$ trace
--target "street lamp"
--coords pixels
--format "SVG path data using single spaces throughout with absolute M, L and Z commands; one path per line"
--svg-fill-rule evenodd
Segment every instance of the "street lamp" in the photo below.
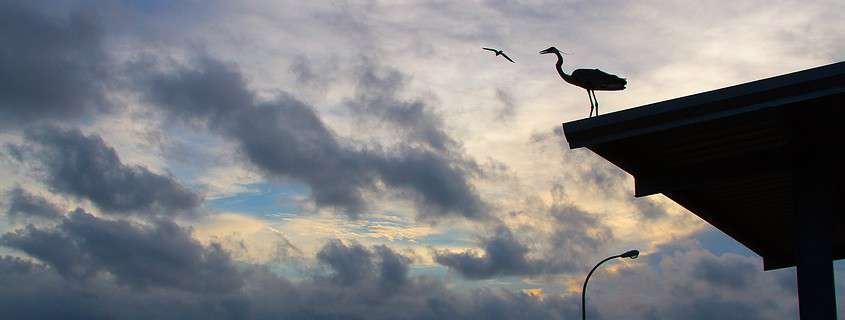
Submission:
M 617 258 L 625 258 L 636 259 L 639 254 L 639 250 L 631 250 L 624 253 L 606 258 L 595 265 L 592 269 L 588 274 L 585 280 L 583 285 L 581 298 L 582 302 L 582 320 L 586 320 L 585 301 L 586 290 L 588 281 L 593 272 L 603 263 L 609 260 Z

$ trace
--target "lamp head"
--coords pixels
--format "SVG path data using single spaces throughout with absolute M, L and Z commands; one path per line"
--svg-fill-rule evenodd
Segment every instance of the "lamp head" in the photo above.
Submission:
M 620 257 L 626 258 L 635 259 L 639 256 L 639 251 L 637 250 L 630 250 L 620 255 Z

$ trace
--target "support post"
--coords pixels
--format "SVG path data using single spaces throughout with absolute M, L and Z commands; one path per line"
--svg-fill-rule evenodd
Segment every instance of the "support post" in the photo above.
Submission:
M 829 170 L 833 168 L 830 159 L 825 158 L 823 148 L 831 146 L 824 146 L 831 138 L 824 135 L 830 133 L 828 120 L 803 114 L 794 124 L 793 131 L 793 216 L 797 270 L 797 280 L 799 300 L 799 313 L 801 319 L 837 319 L 833 269 L 833 251 L 832 236 L 834 220 L 834 187 Z

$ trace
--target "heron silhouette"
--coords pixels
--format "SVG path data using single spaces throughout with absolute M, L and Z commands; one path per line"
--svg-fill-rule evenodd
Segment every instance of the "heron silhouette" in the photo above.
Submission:
M 516 63 L 504 53 L 503 50 L 499 50 L 491 48 L 485 48 L 487 47 L 483 48 L 482 49 L 494 52 L 496 55 L 497 56 L 501 55 L 502 56 L 509 61 L 513 63 Z
M 540 54 L 554 53 L 558 59 L 556 64 L 556 68 L 560 76 L 564 81 L 587 90 L 591 105 L 590 116 L 591 118 L 594 108 L 598 117 L 598 102 L 594 91 L 598 90 L 603 91 L 615 91 L 624 90 L 627 83 L 625 79 L 602 71 L 597 69 L 578 69 L 573 71 L 571 75 L 565 73 L 562 68 L 563 58 L 560 51 L 554 47 L 540 51 Z

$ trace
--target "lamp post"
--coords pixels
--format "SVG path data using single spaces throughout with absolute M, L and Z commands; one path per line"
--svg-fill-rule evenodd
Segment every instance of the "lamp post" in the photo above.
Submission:
M 639 250 L 631 250 L 624 253 L 606 258 L 595 265 L 592 269 L 588 274 L 584 282 L 582 289 L 582 293 L 581 297 L 582 303 L 581 310 L 582 308 L 582 320 L 586 320 L 585 302 L 586 290 L 588 281 L 593 272 L 603 263 L 609 260 L 617 258 L 625 258 L 636 259 L 639 254 Z

